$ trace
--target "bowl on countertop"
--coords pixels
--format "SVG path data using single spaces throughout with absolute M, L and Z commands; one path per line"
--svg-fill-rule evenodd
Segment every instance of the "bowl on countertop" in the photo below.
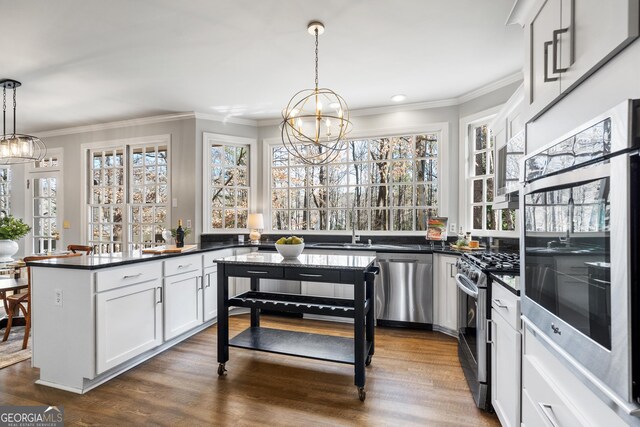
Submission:
M 275 245 L 276 249 L 280 255 L 284 258 L 289 259 L 293 259 L 298 257 L 303 251 L 305 245 L 304 242 L 300 244 L 280 244 L 276 243 Z

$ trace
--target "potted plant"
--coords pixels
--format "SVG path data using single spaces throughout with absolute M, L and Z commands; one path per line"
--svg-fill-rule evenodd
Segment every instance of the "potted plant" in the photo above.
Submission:
M 20 219 L 16 218 L 11 215 L 0 217 L 0 262 L 12 262 L 13 260 L 12 256 L 18 251 L 19 247 L 16 241 L 29 233 L 32 228 L 29 226 Z

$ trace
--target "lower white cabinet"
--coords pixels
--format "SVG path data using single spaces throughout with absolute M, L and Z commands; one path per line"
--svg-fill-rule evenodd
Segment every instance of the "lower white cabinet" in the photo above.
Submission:
M 169 340 L 197 326 L 202 323 L 202 312 L 203 308 L 202 299 L 202 279 L 200 271 L 198 271 L 165 278 L 164 288 L 165 292 L 164 311 L 165 309 L 164 318 L 165 322 L 164 335 L 165 340 Z
M 217 264 L 215 264 L 211 267 L 204 268 L 203 282 L 202 286 L 203 290 L 203 321 L 205 322 L 213 319 L 217 317 Z
M 457 301 L 457 287 L 455 277 L 457 270 L 456 266 L 459 256 L 441 254 L 435 253 L 434 258 L 434 325 L 439 326 L 442 331 L 447 332 L 452 335 L 457 335 L 457 331 L 458 327 L 457 322 L 458 318 L 457 313 L 458 302 Z
M 146 351 L 154 348 L 163 342 L 162 332 L 163 328 L 162 291 L 161 280 L 159 279 L 114 289 L 97 294 L 96 299 L 96 373 L 100 374 Z
M 522 345 L 520 322 L 519 298 L 505 289 L 499 284 L 493 282 L 492 287 L 491 334 L 491 403 L 503 427 L 515 427 L 520 426 L 521 355 Z

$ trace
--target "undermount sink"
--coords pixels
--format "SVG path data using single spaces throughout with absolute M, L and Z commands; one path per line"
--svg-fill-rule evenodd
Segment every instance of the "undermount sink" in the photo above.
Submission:
M 404 249 L 403 246 L 387 244 L 381 244 L 355 243 L 311 243 L 307 245 L 310 247 L 319 248 L 324 247 L 333 248 L 337 247 L 354 248 L 361 248 L 384 249 Z
M 547 248 L 542 247 L 538 248 L 530 248 L 527 250 L 528 252 L 549 253 L 574 253 L 578 254 L 583 253 L 590 253 L 592 249 L 588 249 L 577 247 L 561 247 Z

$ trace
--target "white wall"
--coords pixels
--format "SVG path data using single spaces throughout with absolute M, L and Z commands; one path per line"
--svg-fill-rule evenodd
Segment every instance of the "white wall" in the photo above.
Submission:
M 585 122 L 627 99 L 640 99 L 640 40 L 639 38 L 586 80 L 534 122 L 527 125 L 527 151 L 531 152 L 551 142 L 555 139 L 579 126 Z

